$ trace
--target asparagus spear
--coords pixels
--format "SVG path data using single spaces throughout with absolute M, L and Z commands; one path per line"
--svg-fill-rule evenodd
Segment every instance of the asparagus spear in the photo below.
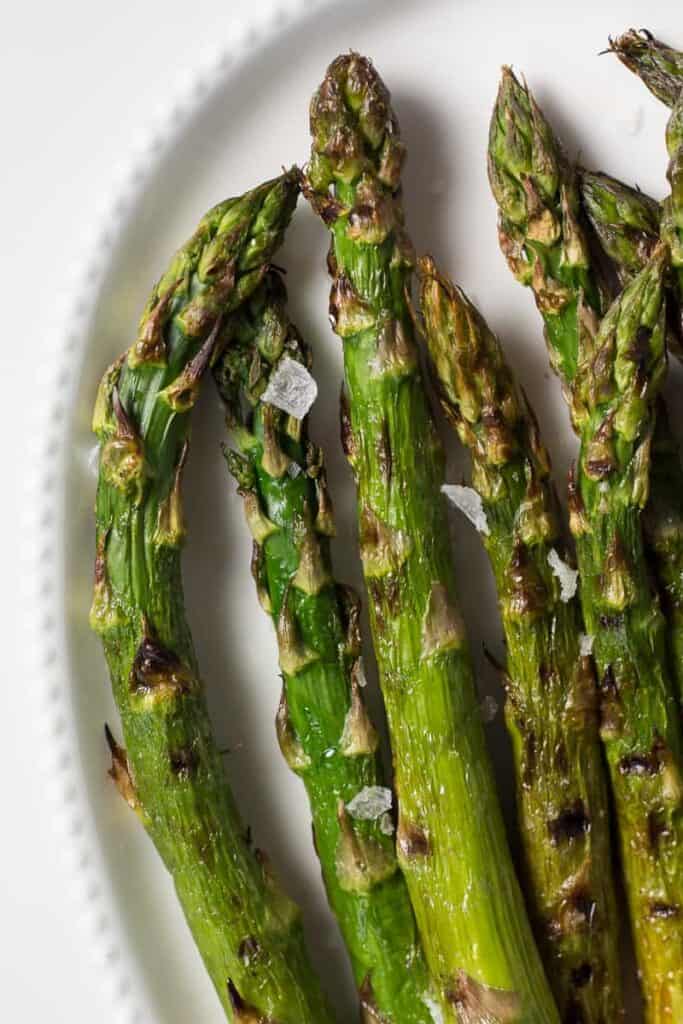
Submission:
M 490 185 L 499 208 L 499 239 L 501 248 L 515 277 L 532 288 L 536 302 L 545 324 L 551 362 L 562 380 L 571 382 L 576 372 L 578 353 L 578 340 L 584 321 L 602 313 L 604 302 L 600 284 L 591 266 L 590 255 L 581 223 L 576 174 L 569 164 L 543 115 L 529 90 L 518 82 L 510 68 L 504 68 L 490 127 L 488 163 Z
M 551 359 L 561 375 L 575 426 L 583 438 L 580 485 L 574 488 L 573 532 L 581 533 L 577 552 L 582 583 L 581 600 L 587 628 L 596 635 L 595 653 L 602 694 L 603 733 L 616 801 L 622 856 L 649 1021 L 677 1019 L 674 1009 L 683 1014 L 681 1001 L 682 881 L 683 834 L 680 818 L 680 724 L 663 649 L 664 624 L 656 596 L 651 592 L 642 545 L 640 511 L 648 495 L 652 409 L 665 358 L 653 359 L 657 342 L 665 259 L 660 249 L 603 320 L 601 343 L 592 357 L 596 327 L 596 288 L 591 279 L 588 250 L 575 210 L 575 181 L 545 119 L 526 89 L 506 70 L 492 120 L 489 157 L 492 183 L 501 213 L 501 239 L 512 268 L 533 288 L 544 319 Z M 617 396 L 608 410 L 598 390 L 587 415 L 584 407 L 592 373 L 613 401 L 612 378 L 616 375 Z M 644 368 L 652 364 L 648 377 L 636 375 L 648 402 L 640 402 L 628 392 L 633 386 L 633 358 L 639 358 Z M 627 502 L 629 474 L 638 469 L 638 487 Z M 635 465 L 624 460 L 634 452 L 636 439 L 643 442 Z M 606 477 L 593 486 L 590 474 L 604 471 Z M 657 753 L 659 741 L 665 746 L 661 762 Z M 580 357 L 588 369 L 577 375 Z M 611 337 L 616 322 L 619 337 Z
M 676 275 L 676 286 L 680 305 L 679 310 L 681 331 L 683 332 L 683 88 L 670 115 L 666 131 L 666 143 L 670 160 L 667 171 L 667 175 L 671 188 L 671 192 L 662 203 L 661 236 L 671 250 L 671 259 Z
M 646 541 L 663 601 L 668 627 L 671 671 L 677 685 L 679 700 L 683 706 L 683 475 L 679 447 L 672 434 L 664 401 L 659 400 L 652 447 L 650 498 L 646 507 L 643 520 Z M 601 245 L 614 263 L 623 286 L 646 264 L 659 240 L 660 205 L 641 192 L 605 175 L 582 172 L 580 182 L 582 202 Z M 676 293 L 673 289 L 668 296 L 668 320 L 667 343 L 669 350 L 682 354 L 678 332 L 680 309 Z
M 669 47 L 645 30 L 640 32 L 631 29 L 615 40 L 610 39 L 610 48 L 629 69 L 637 74 L 654 95 L 672 109 L 666 132 L 666 143 L 670 160 L 667 174 L 671 187 L 671 193 L 662 204 L 660 234 L 671 250 L 671 259 L 675 272 L 681 318 L 680 323 L 683 332 L 683 53 Z
M 473 485 L 480 498 L 486 522 L 482 535 L 495 576 L 508 651 L 506 719 L 512 742 L 515 763 L 518 809 L 528 897 L 532 919 L 562 1020 L 581 1020 L 586 1024 L 620 1020 L 623 1016 L 616 903 L 612 878 L 607 791 L 598 732 L 597 691 L 591 658 L 581 651 L 581 616 L 578 599 L 564 594 L 550 566 L 558 556 L 566 558 L 560 534 L 555 496 L 549 479 L 550 463 L 531 409 L 520 396 L 498 342 L 465 294 L 439 273 L 431 257 L 420 260 L 422 312 L 435 381 L 445 415 L 471 453 Z
M 333 61 L 311 104 L 312 153 L 304 191 L 333 234 L 329 265 L 333 280 L 329 312 L 344 348 L 346 396 L 342 407 L 342 439 L 357 482 L 361 557 L 370 600 L 370 618 L 392 743 L 399 808 L 397 843 L 399 863 L 406 877 L 430 971 L 437 984 L 445 1020 L 549 1023 L 558 1019 L 538 957 L 511 862 L 485 744 L 471 664 L 456 597 L 443 500 L 439 492 L 443 476 L 443 455 L 422 383 L 406 297 L 413 264 L 412 249 L 404 229 L 399 185 L 404 149 L 388 92 L 369 60 L 351 52 Z
M 579 176 L 579 188 L 582 205 L 601 247 L 612 263 L 622 287 L 641 269 L 651 256 L 659 240 L 661 212 L 660 204 L 645 193 L 605 174 L 582 170 Z
M 177 253 L 151 294 L 133 346 L 103 376 L 92 422 L 101 446 L 96 512 L 97 552 L 91 625 L 101 636 L 122 723 L 126 751 L 107 733 L 112 753 L 112 776 L 137 813 L 172 876 L 184 913 L 229 1021 L 246 1023 L 259 1021 L 319 1024 L 332 1019 L 305 952 L 299 912 L 276 883 L 264 857 L 250 849 L 212 734 L 204 693 L 183 605 L 180 552 L 185 533 L 181 496 L 181 476 L 188 448 L 189 413 L 197 397 L 201 378 L 220 340 L 223 315 L 235 309 L 258 284 L 291 216 L 297 196 L 296 175 L 289 173 L 242 196 L 219 204 L 204 217 L 192 238 Z
M 667 636 L 670 653 L 671 673 L 676 685 L 679 704 L 683 709 L 683 470 L 681 466 L 680 449 L 672 434 L 665 405 L 660 401 L 657 406 L 656 420 L 652 440 L 652 454 L 650 476 L 650 497 L 644 511 L 643 524 L 645 539 L 654 569 L 668 627 Z
M 662 246 L 609 310 L 602 323 L 593 350 L 587 345 L 574 388 L 574 416 L 582 438 L 578 476 L 571 493 L 571 518 L 581 575 L 581 595 L 586 627 L 595 637 L 595 655 L 602 682 L 601 732 L 606 750 L 621 833 L 622 856 L 648 1021 L 673 1021 L 683 1017 L 683 770 L 680 717 L 664 660 L 665 623 L 649 584 L 639 519 L 648 494 L 650 450 L 656 393 L 665 370 L 663 286 L 668 254 Z
M 631 29 L 615 39 L 609 38 L 609 50 L 615 53 L 625 66 L 638 75 L 650 91 L 667 106 L 672 107 L 676 104 L 683 85 L 683 53 L 668 46 L 648 31 Z
M 390 815 L 385 810 L 390 791 L 383 787 L 377 735 L 365 709 L 362 691 L 364 680 L 358 625 L 359 601 L 352 589 L 336 584 L 331 572 L 329 540 L 335 529 L 321 450 L 308 439 L 307 418 L 295 419 L 267 401 L 269 383 L 293 361 L 309 367 L 309 353 L 286 312 L 286 292 L 279 276 L 274 270 L 231 322 L 230 344 L 216 369 L 216 377 L 239 450 L 225 453 L 244 500 L 246 517 L 254 538 L 252 565 L 260 598 L 276 625 L 284 687 L 277 717 L 278 738 L 287 763 L 304 781 L 312 810 L 314 838 L 328 894 L 348 948 L 366 1019 L 403 1024 L 431 1024 L 431 1013 L 425 1001 L 430 985 L 405 882 L 397 867 Z

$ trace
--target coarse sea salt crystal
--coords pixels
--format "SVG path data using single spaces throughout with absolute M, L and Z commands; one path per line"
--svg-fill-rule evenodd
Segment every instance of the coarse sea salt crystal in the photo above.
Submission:
M 392 805 L 392 793 L 389 788 L 378 786 L 370 786 L 362 788 L 347 805 L 347 810 L 352 817 L 361 820 L 375 820 L 390 810 Z
M 560 557 L 555 548 L 551 548 L 547 558 L 547 561 L 560 584 L 560 599 L 565 603 L 571 600 L 574 596 L 576 592 L 578 583 L 578 571 L 573 569 L 565 562 Z
M 594 641 L 594 636 L 582 632 L 579 637 L 580 652 L 582 656 L 589 656 L 592 654 Z
M 439 1004 L 431 995 L 426 993 L 423 997 L 423 1000 L 431 1015 L 434 1024 L 444 1024 L 444 1019 L 442 1010 Z
M 309 411 L 317 396 L 318 390 L 316 382 L 306 368 L 300 363 L 285 355 L 280 360 L 262 396 L 262 400 L 273 405 L 298 419 L 302 419 Z
M 442 493 L 461 511 L 480 533 L 488 536 L 490 531 L 480 495 L 473 488 L 460 485 L 444 484 L 441 488 Z
M 489 694 L 482 699 L 480 707 L 483 721 L 487 724 L 492 722 L 496 717 L 498 710 L 498 703 L 494 697 Z
M 287 468 L 288 475 L 292 478 L 296 478 L 303 472 L 302 469 L 297 462 L 291 461 Z

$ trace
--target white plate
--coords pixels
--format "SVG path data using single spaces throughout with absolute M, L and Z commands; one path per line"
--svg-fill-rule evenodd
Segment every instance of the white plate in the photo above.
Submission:
M 390 87 L 409 151 L 404 187 L 409 227 L 419 251 L 430 250 L 473 296 L 500 335 L 537 410 L 561 480 L 574 448 L 556 382 L 551 379 L 532 297 L 513 282 L 497 248 L 494 205 L 485 179 L 486 130 L 501 63 L 514 63 L 525 75 L 570 148 L 586 162 L 629 178 L 660 195 L 664 192 L 664 111 L 612 57 L 596 57 L 608 36 L 644 19 L 665 38 L 683 40 L 675 5 L 666 2 L 589 4 L 409 2 L 346 3 L 337 6 L 288 3 L 267 31 L 251 36 L 193 76 L 145 152 L 138 154 L 87 264 L 53 372 L 60 404 L 45 407 L 40 489 L 52 495 L 52 514 L 32 524 L 39 586 L 36 643 L 52 729 L 52 771 L 90 926 L 90 942 L 106 971 L 117 1019 L 183 1024 L 223 1019 L 160 862 L 145 835 L 107 781 L 103 722 L 117 723 L 99 643 L 87 628 L 93 556 L 93 479 L 89 419 L 96 383 L 104 367 L 129 343 L 148 290 L 176 245 L 183 241 L 208 206 L 277 172 L 281 165 L 307 159 L 307 101 L 336 52 L 353 47 L 372 56 Z M 240 509 L 218 448 L 223 432 L 219 406 L 209 385 L 198 412 L 185 490 L 191 523 L 185 565 L 188 610 L 205 678 L 217 737 L 231 750 L 226 767 L 258 844 L 268 849 L 293 895 L 304 907 L 311 951 L 346 1020 L 357 1019 L 351 981 L 334 923 L 328 912 L 311 843 L 308 811 L 300 782 L 283 767 L 271 724 L 278 697 L 277 661 L 271 626 L 257 605 L 248 568 L 250 547 Z M 302 202 L 279 261 L 287 266 L 294 317 L 313 346 L 321 393 L 313 415 L 315 437 L 325 443 L 340 529 L 334 556 L 342 577 L 359 583 L 352 486 L 337 441 L 337 401 L 341 370 L 340 346 L 327 324 L 326 234 Z M 469 525 L 454 521 L 455 554 L 473 649 L 502 649 L 489 566 Z M 489 728 L 495 760 L 506 777 L 507 750 L 500 716 Z M 497 692 L 497 683 L 483 658 L 478 657 L 482 694 Z M 461 458 L 451 442 L 451 480 L 460 479 Z

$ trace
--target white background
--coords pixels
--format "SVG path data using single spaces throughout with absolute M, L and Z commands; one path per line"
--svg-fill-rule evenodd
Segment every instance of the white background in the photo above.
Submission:
M 110 1022 L 111 1002 L 87 945 L 75 895 L 70 890 L 59 845 L 64 840 L 54 825 L 33 722 L 37 707 L 22 678 L 20 595 L 21 554 L 17 532 L 21 491 L 30 455 L 31 413 L 37 361 L 73 284 L 74 261 L 90 238 L 89 226 L 101 213 L 129 153 L 178 86 L 179 77 L 230 36 L 243 16 L 266 18 L 273 5 L 263 0 L 194 0 L 188 4 L 126 0 L 111 4 L 66 0 L 57 3 L 21 1 L 4 6 L 0 54 L 1 267 L 3 340 L 1 361 L 3 482 L 0 486 L 0 536 L 4 537 L 0 578 L 4 656 L 0 684 L 0 791 L 3 800 L 0 830 L 0 1020 L 12 1024 Z
M 190 3 L 120 0 L 112 4 L 65 0 L 57 4 L 14 0 L 4 11 L 0 57 L 1 246 L 0 259 L 2 347 L 0 405 L 1 470 L 0 535 L 3 539 L 0 569 L 0 618 L 3 642 L 0 687 L 0 789 L 3 815 L 0 830 L 0 1021 L 98 1023 L 111 1021 L 110 1000 L 93 965 L 62 863 L 61 838 L 52 823 L 40 743 L 35 729 L 36 703 L 26 684 L 22 660 L 23 608 L 19 600 L 25 584 L 18 528 L 23 479 L 31 463 L 31 415 L 40 363 L 71 288 L 73 261 L 81 252 L 128 156 L 181 78 L 236 32 L 241 18 L 267 19 L 273 5 L 265 0 L 194 0 Z M 606 40 L 606 33 L 644 22 L 670 37 L 679 3 L 662 1 L 640 5 L 625 1 L 606 20 L 590 2 L 573 4 L 574 19 L 586 27 L 586 59 Z M 624 138 L 625 147 L 610 166 L 625 176 L 633 159 L 644 186 L 661 188 L 633 138 Z M 665 116 L 615 68 L 611 72 L 621 88 L 648 112 L 651 139 L 658 138 Z M 534 36 L 533 3 L 518 5 L 521 31 Z M 451 17 L 453 61 L 466 45 Z M 578 124 L 590 131 L 590 100 L 574 113 Z M 528 299 L 510 285 L 512 300 L 521 310 Z M 560 117 L 570 118 L 569 102 L 559 102 Z M 593 153 L 605 157 L 600 138 L 593 139 Z M 476 298 L 482 301 L 485 279 L 480 273 Z M 492 34 L 499 5 L 490 3 Z M 496 259 L 497 278 L 510 284 Z M 467 244 L 458 250 L 464 268 Z M 552 427 L 562 418 L 545 415 Z M 453 11 L 472 5 L 452 2 Z M 601 115 L 610 109 L 602 96 Z M 539 371 L 534 386 L 544 387 Z

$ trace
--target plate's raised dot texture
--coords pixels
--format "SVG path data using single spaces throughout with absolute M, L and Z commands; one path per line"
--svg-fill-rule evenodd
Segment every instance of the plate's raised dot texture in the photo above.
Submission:
M 35 696 L 36 733 L 47 798 L 52 805 L 69 881 L 86 934 L 90 955 L 102 972 L 116 1024 L 152 1024 L 151 1010 L 134 965 L 128 957 L 123 934 L 101 864 L 98 839 L 79 764 L 66 669 L 64 623 L 66 594 L 62 571 L 60 523 L 64 500 L 64 457 L 69 438 L 68 408 L 65 402 L 89 338 L 90 319 L 115 245 L 124 231 L 128 217 L 163 156 L 212 92 L 220 88 L 250 54 L 296 19 L 325 6 L 328 0 L 293 0 L 279 5 L 265 24 L 245 28 L 237 40 L 207 57 L 200 68 L 183 82 L 176 95 L 131 156 L 76 274 L 72 294 L 64 304 L 65 311 L 47 344 L 33 419 L 37 430 L 28 450 L 35 465 L 29 472 L 23 509 L 22 594 L 25 611 L 26 635 L 24 643 L 27 679 Z

